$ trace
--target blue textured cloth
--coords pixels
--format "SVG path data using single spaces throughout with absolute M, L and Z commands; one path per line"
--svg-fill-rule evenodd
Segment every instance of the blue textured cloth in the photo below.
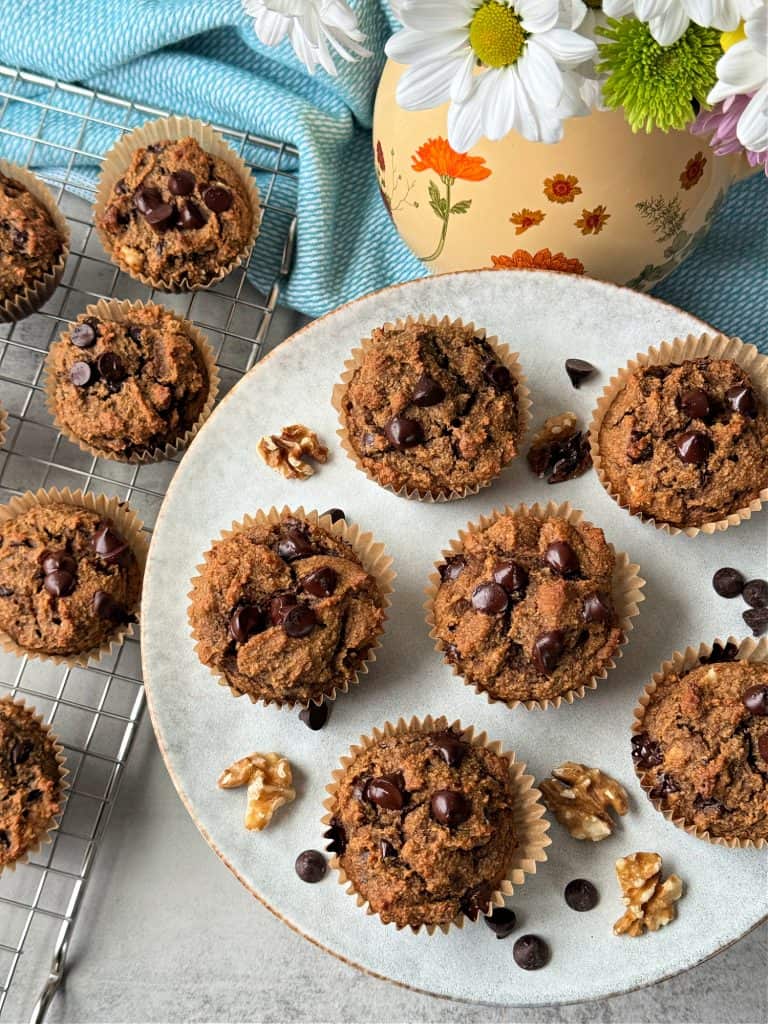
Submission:
M 299 234 L 295 266 L 283 300 L 313 316 L 379 287 L 424 275 L 425 268 L 400 241 L 380 200 L 372 161 L 370 128 L 376 86 L 383 64 L 383 45 L 395 22 L 386 0 L 351 0 L 375 57 L 352 65 L 339 63 L 339 78 L 306 74 L 287 42 L 272 50 L 261 46 L 238 0 L 0 0 L 0 61 L 155 106 L 293 143 L 301 154 L 294 181 L 279 179 L 271 200 L 277 205 L 298 206 Z M 720 329 L 765 344 L 768 189 L 760 176 L 736 187 L 727 198 L 707 240 L 655 293 L 694 312 Z M 278 259 L 283 225 L 266 217 L 252 273 L 256 284 L 265 285 Z M 3 122 L 33 136 L 41 130 L 39 112 L 11 101 Z M 71 117 L 49 114 L 42 126 L 42 136 L 53 142 L 73 143 Z M 115 131 L 95 128 L 81 142 L 80 149 L 100 154 L 113 142 Z M 32 165 L 48 169 L 61 165 L 61 149 L 37 146 Z M 29 144 L 1 135 L 0 154 L 11 160 L 25 160 Z M 74 171 L 93 181 L 97 166 L 79 158 Z M 72 97 L 72 109 L 87 102 Z M 37 96 L 43 100 L 47 90 L 37 87 Z

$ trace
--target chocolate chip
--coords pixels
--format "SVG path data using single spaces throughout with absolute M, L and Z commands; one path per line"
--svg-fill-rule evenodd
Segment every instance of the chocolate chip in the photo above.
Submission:
M 344 828 L 338 821 L 334 819 L 324 834 L 324 838 L 328 840 L 327 851 L 341 856 L 345 851 L 347 846 L 346 833 Z
M 745 602 L 753 608 L 763 608 L 768 607 L 768 582 L 761 579 L 749 580 L 744 586 L 742 595 Z
M 464 557 L 460 555 L 456 555 L 448 558 L 440 565 L 438 571 L 442 581 L 451 581 L 457 579 L 466 566 L 466 561 Z
M 216 213 L 221 213 L 230 209 L 233 203 L 233 195 L 228 189 L 218 186 L 209 186 L 202 194 L 203 201 L 208 208 Z
M 134 194 L 133 203 L 137 210 L 145 216 L 157 207 L 163 204 L 163 200 L 160 192 L 156 189 L 147 187 L 138 189 Z
M 9 756 L 10 763 L 15 766 L 21 765 L 27 761 L 33 749 L 32 741 L 26 740 L 16 742 L 12 747 Z
M 461 764 L 467 749 L 467 744 L 453 733 L 449 729 L 434 736 L 432 740 L 432 748 L 439 753 L 442 758 L 449 767 L 457 767 Z
M 277 553 L 284 560 L 289 562 L 301 558 L 308 557 L 316 553 L 311 543 L 303 531 L 296 527 L 287 529 L 280 539 L 277 546 Z
M 339 508 L 331 508 L 322 513 L 322 516 L 329 516 L 333 524 L 346 519 L 344 511 Z
M 0 828 L 0 846 L 6 848 L 10 848 L 10 839 L 6 830 Z
M 109 564 L 117 563 L 129 547 L 121 536 L 114 531 L 108 523 L 104 523 L 93 537 L 92 542 L 95 552 L 102 560 Z
M 327 863 L 323 854 L 315 850 L 304 850 L 297 858 L 295 862 L 295 871 L 301 880 L 308 883 L 317 883 L 323 879 L 327 871 Z
M 631 754 L 634 764 L 642 770 L 647 770 L 662 763 L 663 757 L 659 743 L 651 739 L 645 731 L 633 736 L 631 742 Z
M 630 439 L 626 449 L 627 457 L 631 463 L 636 464 L 649 460 L 653 454 L 653 440 L 651 436 L 636 430 L 632 430 L 630 434 Z
M 391 444 L 401 451 L 423 443 L 424 437 L 422 426 L 418 421 L 404 417 L 394 416 L 386 424 L 384 430 Z
M 596 592 L 587 596 L 584 601 L 583 612 L 583 617 L 586 622 L 594 622 L 606 624 L 611 622 L 613 617 L 613 611 L 610 599 L 608 596 Z
M 404 797 L 400 787 L 391 777 L 378 777 L 370 780 L 365 787 L 365 798 L 370 802 L 385 810 L 401 810 L 404 805 Z
M 494 581 L 503 588 L 510 597 L 517 601 L 522 600 L 525 595 L 528 583 L 528 572 L 521 564 L 510 561 L 498 563 L 495 568 L 493 574 Z
M 72 344 L 79 348 L 84 349 L 92 347 L 96 340 L 97 332 L 92 321 L 86 321 L 75 325 L 70 334 L 70 340 Z
M 397 858 L 397 851 L 391 843 L 385 839 L 380 840 L 380 852 L 382 860 Z
M 186 196 L 190 194 L 195 190 L 196 180 L 191 172 L 185 170 L 181 170 L 171 173 L 168 179 L 168 187 L 170 192 L 176 196 Z
M 573 387 L 578 389 L 582 383 L 596 372 L 596 367 L 587 361 L 576 358 L 570 358 L 565 360 L 565 368 Z
M 97 360 L 97 368 L 102 377 L 110 384 L 117 384 L 123 381 L 127 375 L 122 361 L 119 356 L 111 352 L 105 352 L 100 355 Z
M 31 804 L 36 803 L 40 801 L 43 795 L 41 789 L 35 788 L 29 791 L 26 797 L 26 803 Z
M 126 327 L 126 332 L 131 339 L 138 344 L 142 339 L 142 331 L 140 327 L 136 325 L 131 325 Z
M 282 625 L 287 612 L 298 604 L 298 600 L 295 594 L 291 593 L 275 594 L 270 600 L 269 609 L 269 618 L 272 625 L 277 626 Z
M 711 797 L 705 797 L 701 794 L 697 793 L 693 800 L 693 806 L 695 810 L 710 812 L 717 810 L 721 812 L 724 808 L 722 804 L 718 799 Z
M 742 700 L 744 705 L 751 715 L 758 716 L 768 716 L 768 685 L 763 684 L 759 684 L 749 688 L 743 693 Z
M 93 367 L 90 363 L 83 361 L 75 361 L 70 369 L 69 376 L 72 384 L 77 387 L 84 387 L 90 384 L 94 379 L 96 375 Z
M 571 578 L 578 575 L 580 568 L 578 557 L 568 542 L 557 541 L 548 545 L 543 556 L 544 564 L 557 574 L 566 578 Z
M 204 226 L 206 222 L 203 214 L 197 205 L 191 200 L 187 200 L 181 207 L 179 214 L 179 223 L 181 227 L 186 230 L 196 230 Z
M 650 789 L 649 794 L 652 799 L 660 800 L 671 793 L 678 792 L 680 788 L 673 776 L 665 772 L 661 772 L 658 777 L 658 782 Z
M 38 558 L 38 562 L 41 567 L 44 574 L 49 574 L 61 570 L 65 571 L 73 575 L 77 573 L 77 562 L 66 550 L 54 551 L 45 549 Z
M 738 653 L 738 648 L 736 644 L 732 642 L 727 642 L 724 646 L 717 642 L 713 645 L 710 655 L 701 659 L 701 664 L 708 664 L 726 662 L 731 662 L 737 659 Z
M 471 602 L 474 609 L 485 614 L 492 615 L 504 612 L 508 606 L 508 596 L 504 588 L 497 583 L 485 583 L 477 586 L 472 595 Z
M 238 643 L 243 644 L 247 642 L 249 638 L 258 632 L 263 628 L 263 616 L 259 607 L 251 604 L 237 606 L 229 619 L 229 632 L 232 638 Z
M 94 611 L 101 619 L 116 622 L 121 622 L 126 621 L 127 616 L 125 610 L 108 592 L 101 590 L 97 590 L 94 595 L 92 601 L 92 607 Z
M 704 420 L 710 413 L 711 409 L 709 397 L 705 391 L 699 388 L 688 390 L 681 395 L 680 400 L 680 407 L 684 414 L 692 419 L 697 419 Z
M 546 942 L 537 935 L 525 935 L 517 939 L 513 947 L 513 957 L 517 965 L 525 970 L 535 970 L 543 968 L 548 962 L 550 954 L 549 948 Z
M 727 390 L 725 396 L 728 403 L 733 411 L 750 418 L 755 418 L 758 414 L 758 405 L 753 389 L 747 385 L 738 385 Z
M 14 592 L 13 589 L 5 586 L 0 586 L 0 597 L 8 597 L 13 596 Z
M 416 384 L 410 401 L 418 407 L 431 407 L 443 401 L 445 397 L 445 392 L 442 386 L 433 378 L 424 373 L 419 379 Z
M 172 204 L 163 202 L 148 211 L 144 216 L 147 222 L 152 226 L 161 229 L 169 227 L 174 223 L 177 217 L 177 210 Z
M 512 909 L 505 907 L 495 907 L 490 915 L 484 918 L 486 924 L 496 935 L 498 939 L 503 939 L 509 936 L 516 927 L 516 915 Z
M 484 365 L 483 372 L 485 379 L 499 391 L 506 391 L 511 388 L 513 381 L 511 373 L 507 367 L 500 363 L 494 361 L 490 361 Z
M 69 595 L 74 590 L 75 584 L 75 576 L 69 572 L 62 570 L 58 570 L 49 573 L 44 577 L 43 584 L 44 589 L 51 595 L 58 598 Z
M 472 803 L 462 792 L 444 789 L 435 792 L 432 796 L 430 803 L 432 815 L 438 822 L 450 827 L 457 827 L 467 820 L 472 812 Z
M 768 764 L 768 732 L 761 734 L 758 740 L 758 750 L 761 757 Z
M 564 898 L 570 908 L 579 912 L 591 911 L 598 903 L 598 891 L 595 885 L 586 879 L 578 878 L 570 881 L 564 889 Z
M 705 462 L 712 449 L 712 443 L 708 435 L 700 432 L 688 431 L 679 436 L 676 443 L 677 452 L 680 459 L 684 464 L 700 465 Z
M 312 703 L 306 708 L 302 709 L 299 714 L 300 719 L 311 731 L 318 731 L 324 726 L 329 716 L 329 705 L 324 701 L 319 705 Z
M 460 903 L 461 910 L 469 920 L 476 921 L 480 914 L 484 915 L 488 912 L 493 894 L 493 888 L 488 882 L 482 882 L 481 883 L 467 890 L 461 898 Z
M 528 451 L 527 460 L 532 471 L 540 478 L 549 477 L 548 484 L 554 484 L 567 481 L 580 475 L 592 466 L 591 454 L 588 439 L 581 431 L 574 431 L 570 434 L 556 436 L 547 441 L 536 442 Z
M 744 586 L 744 576 L 737 570 L 730 567 L 723 567 L 715 572 L 712 581 L 712 585 L 717 594 L 724 598 L 733 598 L 738 596 L 742 593 Z
M 768 608 L 760 608 L 748 609 L 743 614 L 743 619 L 752 632 L 753 636 L 760 636 L 768 630 Z
M 338 575 L 334 569 L 330 567 L 322 567 L 315 570 L 299 581 L 301 589 L 312 596 L 320 599 L 321 598 L 331 596 L 335 591 L 338 581 Z
M 15 248 L 22 250 L 24 250 L 29 239 L 29 235 L 27 231 L 18 229 L 12 226 L 10 233 L 11 240 Z
M 540 634 L 535 641 L 532 653 L 532 660 L 539 673 L 546 675 L 553 674 L 563 651 L 565 638 L 562 630 L 552 630 Z
M 287 636 L 294 638 L 303 638 L 310 634 L 317 624 L 317 618 L 315 612 L 308 605 L 298 604 L 287 611 L 282 622 L 282 627 Z

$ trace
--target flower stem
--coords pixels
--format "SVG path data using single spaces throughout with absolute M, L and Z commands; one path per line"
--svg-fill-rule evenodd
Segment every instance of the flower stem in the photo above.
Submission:
M 422 258 L 422 262 L 429 262 L 438 258 L 441 254 L 445 245 L 450 214 L 451 200 L 451 190 L 452 178 L 445 178 L 446 188 L 446 211 L 442 221 L 442 227 L 440 237 L 437 246 L 432 254 Z

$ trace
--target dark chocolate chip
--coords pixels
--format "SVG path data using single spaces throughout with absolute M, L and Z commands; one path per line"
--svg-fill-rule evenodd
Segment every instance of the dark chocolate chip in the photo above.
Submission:
M 633 736 L 631 742 L 631 754 L 634 764 L 642 770 L 647 770 L 662 763 L 663 757 L 659 743 L 651 739 L 645 731 Z
M 433 817 L 440 823 L 450 827 L 457 827 L 467 820 L 472 812 L 472 803 L 462 792 L 445 789 L 435 792 L 432 796 L 430 804 Z
M 527 460 L 532 471 L 540 478 L 548 476 L 548 483 L 553 484 L 567 481 L 580 475 L 592 466 L 591 454 L 588 439 L 580 430 L 566 435 L 558 435 L 545 442 L 534 443 L 528 451 Z
M 11 226 L 10 235 L 14 247 L 21 250 L 25 249 L 29 236 L 28 232 L 24 230 L 20 230 Z
M 755 418 L 758 414 L 758 404 L 754 392 L 751 387 L 744 385 L 739 385 L 726 390 L 726 398 L 732 410 L 749 418 Z
M 384 429 L 390 443 L 400 450 L 404 450 L 423 443 L 424 437 L 422 426 L 418 421 L 406 417 L 394 416 L 387 422 Z
M 762 579 L 751 580 L 744 584 L 742 595 L 745 602 L 753 608 L 763 608 L 768 607 L 768 582 Z
M 497 937 L 497 939 L 503 939 L 509 936 L 516 927 L 516 915 L 512 909 L 505 907 L 495 907 L 490 915 L 484 918 L 486 924 Z
M 541 633 L 535 641 L 532 653 L 532 659 L 535 666 L 541 674 L 550 675 L 555 671 L 560 657 L 564 649 L 564 633 L 560 630 L 554 630 Z
M 715 572 L 712 581 L 712 585 L 717 594 L 724 598 L 733 598 L 738 596 L 742 593 L 744 586 L 744 576 L 737 570 L 730 567 L 723 567 Z
M 70 334 L 70 340 L 72 344 L 79 348 L 84 349 L 92 347 L 96 341 L 97 333 L 92 321 L 86 321 L 76 324 L 73 328 Z
M 275 595 L 270 599 L 269 608 L 269 618 L 272 625 L 277 626 L 282 625 L 284 619 L 288 611 L 299 603 L 295 594 L 291 593 L 283 593 Z
M 238 643 L 243 644 L 247 642 L 249 638 L 258 632 L 263 628 L 263 616 L 259 606 L 247 604 L 236 607 L 229 620 L 229 631 L 232 638 Z
M 142 331 L 140 327 L 136 325 L 131 325 L 127 327 L 127 333 L 130 338 L 136 343 L 140 343 L 142 339 Z
M 581 384 L 596 372 L 596 367 L 587 361 L 576 358 L 570 358 L 565 360 L 565 366 L 566 372 L 574 388 L 579 388 Z
M 679 436 L 676 443 L 677 452 L 680 459 L 684 464 L 700 465 L 705 462 L 712 449 L 712 443 L 708 435 L 698 431 L 687 431 Z
M 503 588 L 508 595 L 516 601 L 522 600 L 525 595 L 528 583 L 528 572 L 521 564 L 510 561 L 497 563 L 493 573 L 494 581 Z
M 762 636 L 768 629 L 768 608 L 759 607 L 761 608 L 751 608 L 743 613 L 743 619 L 752 632 L 753 636 Z
M 299 581 L 301 589 L 312 596 L 320 599 L 321 598 L 331 596 L 335 591 L 338 581 L 338 575 L 333 568 L 326 566 L 315 570 Z
M 476 921 L 480 914 L 484 915 L 488 913 L 493 893 L 493 888 L 488 882 L 482 882 L 481 883 L 467 890 L 460 899 L 460 907 L 465 916 L 472 921 Z
M 58 570 L 49 573 L 44 577 L 43 586 L 48 593 L 57 598 L 69 595 L 74 589 L 76 580 L 74 575 L 64 570 Z
M 123 381 L 127 375 L 122 361 L 119 356 L 111 352 L 105 352 L 100 355 L 97 360 L 97 368 L 102 377 L 110 384 L 117 384 Z
M 732 642 L 727 642 L 724 646 L 717 642 L 713 644 L 711 654 L 701 659 L 701 664 L 707 664 L 727 662 L 731 662 L 737 659 L 738 653 L 738 648 L 736 644 Z
M 457 767 L 461 764 L 467 749 L 467 744 L 449 729 L 434 736 L 432 740 L 432 748 L 437 751 L 445 762 L 450 767 Z
M 480 584 L 476 587 L 472 595 L 471 602 L 474 609 L 485 614 L 492 615 L 499 614 L 505 611 L 508 606 L 509 600 L 508 595 L 504 588 L 496 582 Z
M 626 451 L 628 459 L 631 463 L 636 464 L 649 460 L 653 454 L 653 440 L 651 436 L 636 430 L 632 430 L 630 434 L 630 439 Z
M 570 881 L 564 889 L 564 898 L 570 908 L 579 912 L 591 911 L 598 903 L 598 891 L 594 884 L 586 879 L 578 878 Z
M 493 361 L 489 361 L 484 367 L 483 372 L 485 379 L 499 391 L 505 391 L 511 388 L 513 381 L 511 373 L 507 367 L 500 363 Z
M 433 378 L 426 374 L 420 377 L 415 386 L 411 399 L 412 403 L 419 407 L 431 407 L 443 401 L 445 397 L 445 392 L 442 386 Z
M 8 587 L 0 585 L 0 597 L 8 597 L 13 596 L 14 590 Z
M 168 187 L 170 192 L 176 196 L 186 196 L 190 194 L 195 190 L 196 180 L 191 172 L 185 170 L 181 170 L 171 173 L 168 179 Z
M 32 741 L 26 740 L 16 742 L 12 747 L 9 756 L 10 763 L 15 766 L 21 765 L 27 761 L 33 749 Z
M 29 791 L 26 797 L 26 803 L 31 804 L 39 802 L 42 798 L 42 792 L 39 788 L 34 788 Z
M 324 701 L 319 705 L 312 703 L 306 708 L 302 709 L 299 714 L 300 719 L 311 731 L 318 731 L 324 726 L 329 716 L 329 705 Z
M 708 812 L 717 811 L 721 811 L 725 808 L 718 799 L 711 797 L 705 797 L 701 794 L 696 794 L 693 800 L 693 806 L 695 810 Z
M 346 519 L 344 511 L 339 508 L 331 508 L 322 513 L 322 516 L 329 516 L 333 524 Z
M 749 688 L 743 693 L 742 700 L 744 705 L 751 715 L 762 717 L 768 715 L 768 685 L 763 684 L 759 684 Z
M 672 775 L 665 772 L 659 774 L 657 783 L 650 789 L 649 794 L 651 798 L 660 800 L 672 793 L 679 792 L 680 787 Z
M 233 196 L 230 190 L 219 186 L 209 186 L 202 194 L 203 201 L 208 208 L 216 213 L 221 213 L 230 209 L 233 203 Z
M 77 562 L 69 553 L 64 550 L 56 551 L 44 550 L 37 560 L 45 575 L 61 570 L 65 571 L 73 575 L 77 573 Z
M 308 557 L 316 553 L 311 543 L 303 531 L 297 528 L 288 528 L 280 538 L 277 547 L 277 553 L 284 560 L 289 562 L 301 558 Z
M 92 607 L 94 611 L 101 619 L 116 622 L 125 622 L 127 618 L 125 610 L 108 592 L 101 590 L 97 590 L 94 595 L 92 601 Z
M 340 855 L 345 852 L 347 844 L 345 828 L 335 819 L 333 819 L 324 834 L 324 838 L 328 840 L 327 847 L 328 852 L 334 853 Z
M 370 802 L 385 810 L 402 810 L 405 801 L 402 790 L 392 777 L 379 777 L 369 780 L 365 787 L 365 798 Z
M 438 570 L 442 581 L 448 581 L 455 580 L 459 576 L 466 566 L 466 561 L 464 557 L 460 555 L 456 555 L 448 558 L 440 565 Z
M 146 220 L 151 226 L 162 229 L 169 227 L 176 221 L 177 213 L 176 207 L 169 203 L 163 202 L 155 206 L 144 215 Z
M 323 854 L 315 850 L 307 850 L 300 853 L 295 862 L 295 871 L 301 880 L 308 883 L 317 883 L 323 879 L 327 871 L 327 863 Z
M 768 764 L 768 732 L 764 732 L 758 739 L 758 750 L 761 757 Z
M 204 226 L 206 222 L 203 214 L 197 205 L 192 200 L 188 200 L 182 204 L 179 213 L 179 223 L 181 227 L 186 230 L 196 230 Z
M 382 860 L 392 859 L 397 857 L 397 851 L 391 843 L 385 839 L 380 840 L 380 852 Z
M 93 367 L 90 363 L 83 361 L 77 361 L 72 364 L 69 374 L 71 383 L 77 387 L 84 387 L 90 384 L 94 379 L 96 375 Z
M 680 398 L 680 407 L 684 414 L 692 419 L 697 419 L 704 420 L 710 413 L 711 409 L 709 397 L 705 391 L 699 388 L 685 391 Z
M 134 206 L 145 216 L 157 207 L 163 204 L 163 200 L 160 192 L 156 189 L 147 187 L 138 189 L 134 194 L 133 201 Z
M 525 935 L 517 939 L 513 947 L 513 957 L 517 965 L 525 970 L 535 970 L 543 968 L 548 962 L 550 954 L 549 948 L 546 942 L 537 935 Z
M 108 523 L 104 523 L 94 535 L 92 541 L 95 552 L 101 559 L 109 564 L 117 563 L 128 549 L 128 545 L 119 534 L 114 531 Z
M 583 612 L 583 617 L 586 622 L 596 622 L 606 624 L 612 621 L 613 615 L 612 605 L 609 596 L 596 592 L 587 596 L 584 601 Z
M 0 828 L 0 846 L 6 848 L 10 848 L 10 839 L 6 830 Z
M 317 624 L 317 618 L 315 612 L 308 605 L 298 604 L 286 612 L 282 622 L 282 627 L 287 636 L 294 638 L 302 638 L 308 636 Z
M 580 568 L 578 557 L 572 547 L 566 541 L 555 541 L 547 546 L 543 558 L 545 565 L 557 574 L 566 578 L 571 578 L 578 575 Z

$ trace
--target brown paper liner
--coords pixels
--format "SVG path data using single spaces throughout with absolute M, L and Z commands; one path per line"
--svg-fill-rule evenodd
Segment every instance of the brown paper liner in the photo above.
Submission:
M 0 304 L 0 322 L 6 323 L 20 320 L 39 309 L 53 293 L 61 280 L 70 249 L 70 230 L 66 219 L 59 209 L 52 194 L 46 185 L 26 168 L 0 159 L 0 173 L 17 181 L 27 189 L 47 211 L 62 239 L 62 251 L 57 261 L 45 275 L 29 286 L 21 293 Z
M 729 514 L 725 518 L 698 526 L 678 527 L 640 512 L 632 512 L 613 487 L 605 472 L 598 442 L 601 425 L 614 399 L 626 385 L 627 378 L 639 367 L 677 363 L 706 356 L 718 359 L 728 359 L 736 363 L 748 374 L 764 405 L 768 406 L 768 357 L 761 355 L 755 346 L 746 344 L 737 338 L 730 338 L 721 334 L 715 335 L 704 334 L 698 337 L 691 335 L 684 339 L 678 338 L 651 348 L 645 353 L 640 353 L 613 377 L 606 386 L 593 413 L 589 429 L 589 437 L 594 468 L 603 487 L 619 506 L 634 516 L 673 536 L 683 533 L 690 538 L 701 533 L 709 535 L 719 532 L 750 518 L 768 498 L 768 488 L 763 489 L 748 505 Z
M 184 329 L 204 365 L 208 380 L 208 396 L 196 422 L 173 442 L 167 442 L 164 446 L 137 452 L 127 457 L 113 452 L 92 447 L 67 428 L 58 418 L 56 405 L 55 378 L 50 366 L 50 357 L 47 362 L 44 383 L 47 407 L 55 425 L 66 438 L 84 451 L 98 458 L 133 464 L 144 464 L 170 458 L 187 447 L 210 415 L 217 397 L 220 379 L 214 353 L 206 337 L 194 324 L 182 317 L 173 310 L 155 303 L 148 303 L 101 299 L 98 303 L 88 306 L 83 315 L 119 322 L 129 319 L 132 311 L 154 306 L 173 317 Z
M 8 428 L 8 415 L 4 407 L 0 404 L 0 448 L 4 444 Z
M 60 503 L 89 509 L 112 521 L 116 529 L 128 544 L 137 561 L 143 576 L 149 544 L 142 531 L 143 523 L 129 505 L 118 498 L 64 489 L 51 488 L 47 490 L 29 491 L 13 498 L 8 504 L 0 506 L 0 524 L 17 517 L 35 505 L 43 506 Z M 0 644 L 5 650 L 18 656 L 47 661 L 72 667 L 85 666 L 91 661 L 96 662 L 120 646 L 126 637 L 134 634 L 133 624 L 127 623 L 119 626 L 103 644 L 90 650 L 70 655 L 51 654 L 24 649 L 0 628 Z M 139 607 L 128 610 L 139 617 Z
M 752 662 L 768 662 L 768 637 L 757 640 L 752 638 L 740 639 L 729 635 L 726 641 L 716 639 L 713 644 L 701 643 L 697 649 L 688 646 L 684 652 L 677 651 L 653 674 L 651 682 L 646 686 L 633 713 L 632 735 L 642 732 L 645 713 L 653 694 L 663 679 L 673 673 L 678 675 L 695 667 L 711 654 L 715 643 L 725 646 L 728 642 L 735 644 L 738 649 L 737 659 Z M 743 849 L 768 847 L 768 840 L 763 838 L 755 840 L 710 835 L 709 831 L 700 829 L 689 823 L 682 817 L 675 817 L 673 810 L 665 808 L 660 800 L 650 798 L 651 786 L 643 782 L 643 772 L 635 765 L 635 771 L 641 786 L 655 809 L 663 815 L 665 819 L 694 837 L 715 845 Z
M 149 287 L 169 292 L 193 291 L 211 287 L 224 278 L 239 265 L 247 261 L 259 232 L 261 216 L 258 188 L 249 169 L 243 160 L 214 129 L 198 120 L 174 115 L 147 122 L 121 137 L 104 157 L 93 208 L 93 222 L 102 245 L 113 261 L 127 274 Z M 206 152 L 225 161 L 236 171 L 244 187 L 252 213 L 252 223 L 249 238 L 238 256 L 204 284 L 179 283 L 169 280 L 151 278 L 134 270 L 116 256 L 112 248 L 112 239 L 101 229 L 100 222 L 114 185 L 129 165 L 133 154 L 136 150 L 164 140 L 176 140 L 192 136 Z
M 374 343 L 371 337 L 362 340 L 359 348 L 354 349 L 345 363 L 343 372 L 332 393 L 332 404 L 339 417 L 340 427 L 337 432 L 342 448 L 358 469 L 379 486 L 405 498 L 429 502 L 457 500 L 479 493 L 481 485 L 466 488 L 461 491 L 440 490 L 435 493 L 408 488 L 405 484 L 399 490 L 380 483 L 378 479 L 365 468 L 349 438 L 343 413 L 342 402 L 347 388 L 367 349 Z M 529 425 L 531 404 L 530 393 L 517 353 L 513 353 L 506 344 L 500 342 L 496 336 L 487 336 L 484 328 L 477 328 L 473 323 L 465 324 L 461 319 L 439 318 L 435 315 L 428 317 L 421 315 L 416 318 L 411 316 L 383 324 L 381 330 L 401 330 L 416 323 L 423 324 L 453 326 L 467 329 L 485 340 L 493 349 L 501 363 L 507 367 L 517 383 L 518 410 L 517 453 L 503 469 L 501 473 L 520 455 L 525 435 Z M 490 486 L 498 477 L 481 486 Z
M 613 545 L 606 541 L 616 557 L 612 586 L 612 595 L 623 637 L 611 658 L 598 673 L 576 686 L 552 698 L 504 701 L 492 696 L 478 685 L 467 682 L 456 665 L 451 665 L 453 673 L 490 703 L 503 703 L 511 709 L 522 704 L 527 710 L 552 708 L 558 708 L 564 701 L 569 704 L 584 697 L 587 690 L 595 690 L 599 681 L 605 678 L 621 656 L 633 626 L 631 619 L 639 614 L 639 605 L 645 598 L 641 591 L 646 581 L 638 575 L 639 565 L 631 563 L 626 553 L 616 551 Z M 475 523 L 468 523 L 465 529 L 459 531 L 459 537 L 451 540 L 435 565 L 435 572 L 430 575 L 429 585 L 426 589 L 427 600 L 424 605 L 430 638 L 434 640 L 436 651 L 445 656 L 445 648 L 436 633 L 434 615 L 434 601 L 441 582 L 438 568 L 446 558 L 462 552 L 466 537 L 483 531 L 504 515 L 531 515 L 540 519 L 555 517 L 561 518 L 574 525 L 585 521 L 583 512 L 572 507 L 569 502 L 558 504 L 552 501 L 544 506 L 537 503 L 530 507 L 523 504 L 495 510 Z
M 63 747 L 55 735 L 50 724 L 45 723 L 42 716 L 30 705 L 26 704 L 23 699 L 8 695 L 0 698 L 0 707 L 4 704 L 9 704 L 21 708 L 26 716 L 38 724 L 43 732 L 47 734 L 53 743 L 56 761 L 59 769 L 59 782 L 60 788 L 58 809 L 52 816 L 46 829 L 30 847 L 19 857 L 14 861 L 5 865 L 0 865 L 0 877 L 4 870 L 15 871 L 17 866 L 26 862 L 45 845 L 52 841 L 52 835 L 59 827 L 65 809 L 66 799 L 66 793 L 69 787 L 67 780 L 69 772 L 65 765 L 65 755 Z
M 476 747 L 484 747 L 507 759 L 515 796 L 514 823 L 519 842 L 506 869 L 507 875 L 490 899 L 490 907 L 504 906 L 504 897 L 513 894 L 515 886 L 519 887 L 524 883 L 526 874 L 535 874 L 537 864 L 548 860 L 544 849 L 552 843 L 547 833 L 551 825 L 546 817 L 540 791 L 534 787 L 535 778 L 525 774 L 526 765 L 517 761 L 514 752 L 503 751 L 500 741 L 489 742 L 485 732 L 474 735 L 474 726 L 465 727 L 457 720 L 450 724 L 443 715 L 435 719 L 429 715 L 422 720 L 414 716 L 408 723 L 401 717 L 395 725 L 388 721 L 380 728 L 374 728 L 370 736 L 361 736 L 359 740 L 340 761 L 341 767 L 332 772 L 333 781 L 325 788 L 328 795 L 323 804 L 327 812 L 321 820 L 327 827 L 332 823 L 335 794 L 340 780 L 346 769 L 360 752 L 375 745 L 385 738 L 417 732 L 422 733 L 452 729 L 468 743 Z M 339 885 L 347 885 L 346 892 L 356 898 L 357 905 L 365 908 L 367 914 L 373 916 L 377 913 L 356 889 L 341 866 L 338 855 L 331 856 L 331 866 L 337 870 Z M 462 928 L 465 918 L 462 913 L 448 923 L 439 925 L 410 925 L 410 930 L 415 934 L 423 928 L 430 936 L 439 929 L 445 934 L 453 927 Z M 399 931 L 406 926 L 387 921 Z
M 372 533 L 362 531 L 358 524 L 348 524 L 343 520 L 333 523 L 329 514 L 321 514 L 314 510 L 305 511 L 303 507 L 292 509 L 285 505 L 280 511 L 273 506 L 268 511 L 258 510 L 253 516 L 245 515 L 241 521 L 234 521 L 229 529 L 222 530 L 213 545 L 255 525 L 279 523 L 284 517 L 291 517 L 319 526 L 334 536 L 346 541 L 360 559 L 366 571 L 376 579 L 383 601 L 384 623 L 396 574 L 392 568 L 393 560 L 387 553 L 383 544 L 375 540 Z M 384 624 L 376 641 L 369 651 L 365 661 L 357 670 L 353 678 L 318 695 L 307 702 L 274 698 L 263 698 L 250 694 L 245 694 L 233 688 L 224 674 L 212 666 L 206 665 L 221 686 L 226 687 L 235 698 L 247 696 L 252 704 L 260 703 L 281 708 L 307 707 L 312 703 L 319 705 L 326 701 L 335 700 L 338 693 L 347 693 L 350 687 L 360 682 L 359 676 L 368 672 L 370 666 L 376 659 L 384 629 Z M 212 551 L 212 547 L 203 556 L 203 562 L 196 567 L 198 574 L 191 581 L 192 588 L 189 592 L 188 621 L 192 638 L 195 642 L 195 651 L 200 658 L 199 648 L 200 638 L 196 633 L 191 618 L 191 604 L 198 582 Z

